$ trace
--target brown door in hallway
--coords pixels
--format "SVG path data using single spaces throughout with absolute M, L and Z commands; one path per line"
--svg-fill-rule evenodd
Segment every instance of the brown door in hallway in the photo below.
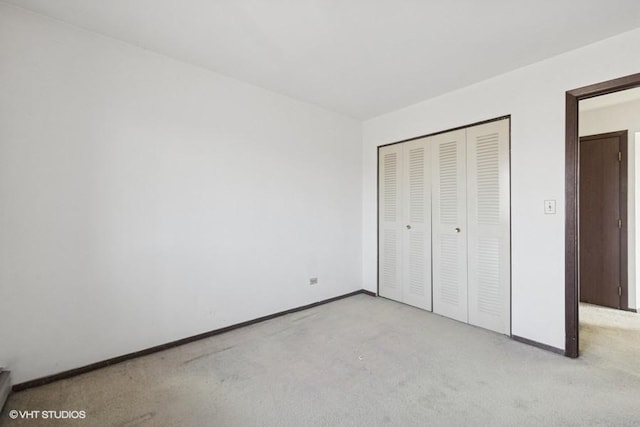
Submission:
M 580 301 L 624 310 L 627 305 L 627 247 L 626 243 L 627 177 L 627 131 L 580 137 L 579 160 L 579 267 Z

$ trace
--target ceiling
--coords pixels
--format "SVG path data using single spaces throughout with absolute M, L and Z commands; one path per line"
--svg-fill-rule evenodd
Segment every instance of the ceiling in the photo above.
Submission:
M 4 0 L 10 3 L 128 43 L 188 62 L 249 83 L 359 119 L 367 119 L 450 91 L 640 26 L 640 2 L 636 0 L 482 0 L 87 0 Z

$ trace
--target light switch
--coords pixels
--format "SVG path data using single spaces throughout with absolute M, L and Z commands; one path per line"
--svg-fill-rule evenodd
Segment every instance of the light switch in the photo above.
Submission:
M 556 214 L 556 200 L 545 200 L 544 203 L 544 210 L 545 214 Z

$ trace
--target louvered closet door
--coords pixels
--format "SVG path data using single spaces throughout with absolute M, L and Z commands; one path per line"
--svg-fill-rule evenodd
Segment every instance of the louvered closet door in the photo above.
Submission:
M 404 226 L 403 222 L 402 201 L 402 148 L 400 144 L 388 146 L 379 148 L 379 196 L 379 234 L 378 238 L 379 244 L 378 252 L 379 256 L 379 295 L 402 302 L 402 239 Z
M 468 259 L 469 323 L 506 334 L 510 334 L 510 253 L 509 124 L 508 119 L 467 128 L 467 133 Z
M 467 295 L 466 187 L 465 130 L 459 130 L 431 137 L 432 157 L 432 193 L 433 277 L 433 312 L 465 322 L 468 318 Z
M 421 139 L 401 144 L 403 151 L 403 187 L 404 191 L 403 204 L 404 219 L 403 268 L 403 302 L 427 310 L 431 310 L 431 155 L 430 148 L 427 138 Z

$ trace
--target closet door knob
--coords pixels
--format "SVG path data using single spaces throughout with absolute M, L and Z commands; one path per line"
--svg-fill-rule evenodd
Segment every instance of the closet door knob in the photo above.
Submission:
M 411 229 L 411 225 L 406 225 L 406 227 L 409 231 Z
M 455 229 L 456 233 L 460 233 L 461 229 L 457 227 Z

